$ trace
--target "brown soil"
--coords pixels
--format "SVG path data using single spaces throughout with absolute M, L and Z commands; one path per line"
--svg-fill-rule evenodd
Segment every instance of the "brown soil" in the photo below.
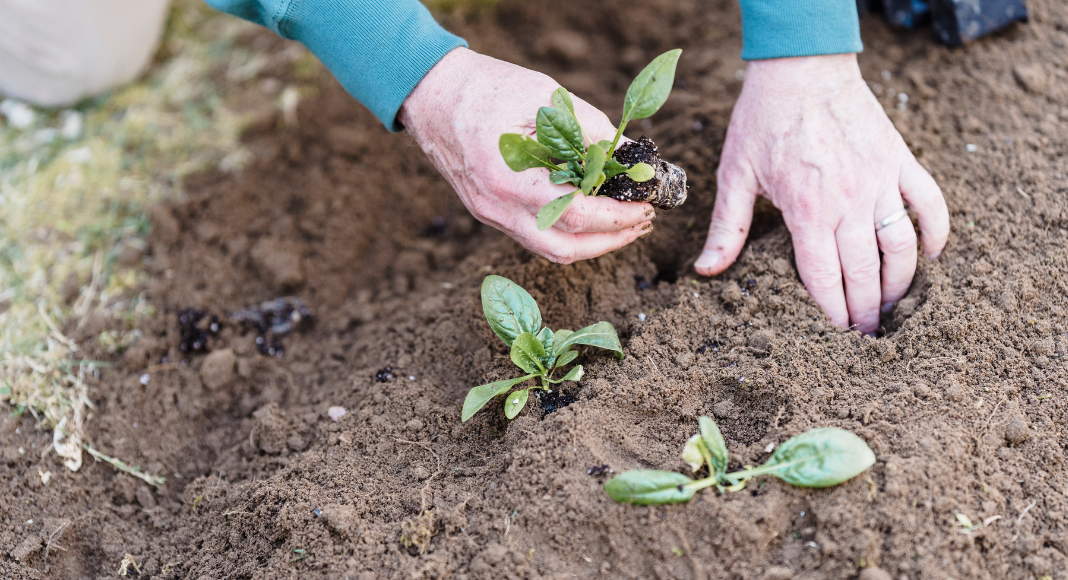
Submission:
M 739 81 L 739 16 L 734 1 L 505 0 L 496 16 L 446 23 L 485 52 L 547 72 L 585 99 L 613 111 L 636 70 L 665 49 L 683 46 L 676 91 L 656 118 L 633 129 L 652 136 L 690 174 L 691 202 L 661 217 L 652 236 L 610 256 L 564 267 L 537 260 L 496 231 L 475 224 L 408 137 L 389 134 L 325 76 L 320 96 L 301 103 L 298 128 L 285 131 L 274 118 L 249 131 L 245 144 L 259 159 L 239 177 L 207 173 L 188 183 L 185 200 L 157 210 L 150 295 L 161 313 L 145 325 L 145 336 L 94 382 L 90 436 L 96 447 L 169 478 L 161 491 L 92 461 L 75 474 L 64 469 L 31 418 L 1 418 L 0 576 L 7 578 L 111 578 L 125 553 L 135 557 L 144 578 L 865 578 L 1068 578 L 1067 372 L 1068 254 L 1068 3 L 1031 1 L 1032 21 L 957 51 L 935 45 L 929 33 L 897 34 L 875 19 L 864 22 L 863 70 L 915 152 L 941 183 L 951 210 L 953 234 L 941 259 L 922 263 L 912 292 L 886 321 L 886 336 L 874 339 L 833 329 L 798 281 L 788 234 L 777 214 L 764 204 L 740 261 L 721 277 L 697 279 L 690 270 L 710 217 L 717 157 Z M 767 445 L 814 427 L 841 426 L 866 439 L 879 459 L 870 471 L 836 488 L 805 491 L 772 480 L 726 496 L 705 492 L 686 506 L 618 506 L 603 493 L 599 467 L 683 469 L 678 453 L 700 414 L 716 415 L 737 463 L 759 463 Z M 482 319 L 477 288 L 487 271 L 510 277 L 532 292 L 552 328 L 609 320 L 618 327 L 628 356 L 621 362 L 590 351 L 583 383 L 566 391 L 576 402 L 549 414 L 533 404 L 511 423 L 497 401 L 462 425 L 459 406 L 469 387 L 514 374 L 503 347 Z M 258 354 L 254 331 L 227 324 L 208 341 L 215 356 L 182 353 L 178 312 L 186 307 L 222 315 L 285 294 L 298 296 L 318 313 L 311 329 L 286 334 L 283 358 Z M 561 23 L 599 23 L 590 35 L 559 31 Z M 137 377 L 165 356 L 180 364 L 155 369 L 144 387 Z M 984 526 L 963 534 L 957 512 Z M 336 423 L 326 413 L 332 405 L 348 409 Z M 895 92 L 910 95 L 900 111 Z

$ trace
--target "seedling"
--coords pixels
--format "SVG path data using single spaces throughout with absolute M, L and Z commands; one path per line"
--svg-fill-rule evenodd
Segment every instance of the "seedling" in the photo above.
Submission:
M 594 143 L 579 125 L 570 93 L 563 86 L 555 90 L 551 98 L 552 105 L 540 108 L 536 117 L 536 140 L 520 134 L 502 134 L 498 145 L 506 164 L 514 171 L 519 172 L 534 168 L 550 169 L 550 181 L 555 184 L 570 184 L 579 188 L 548 203 L 537 213 L 536 226 L 543 231 L 554 225 L 577 195 L 597 196 L 607 181 L 620 176 L 615 185 L 618 192 L 614 197 L 628 201 L 647 201 L 664 208 L 676 207 L 686 199 L 685 173 L 677 167 L 660 161 L 655 145 L 646 139 L 625 145 L 633 149 L 629 155 L 618 155 L 617 145 L 629 121 L 648 118 L 659 110 L 670 94 L 681 49 L 674 49 L 656 57 L 634 80 L 625 95 L 622 118 L 612 142 L 604 140 Z M 628 157 L 643 157 L 655 162 L 652 166 L 646 162 L 627 163 Z M 637 186 L 648 181 L 650 187 Z
M 605 490 L 617 502 L 644 505 L 672 504 L 687 502 L 698 490 L 714 486 L 721 492 L 742 490 L 751 478 L 761 475 L 773 475 L 792 485 L 803 487 L 829 487 L 851 479 L 872 465 L 875 460 L 874 454 L 863 440 L 848 431 L 836 428 L 815 429 L 794 437 L 781 444 L 763 465 L 731 473 L 727 473 L 728 453 L 724 440 L 716 423 L 708 417 L 702 416 L 698 418 L 700 431 L 686 442 L 681 456 L 694 473 L 707 464 L 708 477 L 695 481 L 685 475 L 675 472 L 651 470 L 637 470 L 624 472 L 606 483 Z
M 543 326 L 539 307 L 529 293 L 512 281 L 499 276 L 491 275 L 484 280 L 481 290 L 483 310 L 490 327 L 510 349 L 511 360 L 527 374 L 523 376 L 474 387 L 468 394 L 463 405 L 461 419 L 465 422 L 497 395 L 506 393 L 505 416 L 509 419 L 516 417 L 525 405 L 532 390 L 543 390 L 551 392 L 551 386 L 566 381 L 579 381 L 583 375 L 583 366 L 575 365 L 562 378 L 554 379 L 554 374 L 577 358 L 578 352 L 572 349 L 578 345 L 594 346 L 615 352 L 618 358 L 624 357 L 615 328 L 609 323 L 603 321 L 576 331 L 560 329 L 555 332 Z M 540 378 L 540 384 L 508 393 L 514 387 L 532 378 Z

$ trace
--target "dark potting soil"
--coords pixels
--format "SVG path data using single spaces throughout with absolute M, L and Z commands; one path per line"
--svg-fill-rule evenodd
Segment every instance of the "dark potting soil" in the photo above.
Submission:
M 775 209 L 760 201 L 748 243 L 737 264 L 716 278 L 695 277 L 691 266 L 703 243 L 715 194 L 714 170 L 739 82 L 740 19 L 735 1 L 503 0 L 493 16 L 444 20 L 481 51 L 546 72 L 596 106 L 616 111 L 630 80 L 651 57 L 673 47 L 685 48 L 672 98 L 642 130 L 690 175 L 691 202 L 659 217 L 653 234 L 612 255 L 567 266 L 549 264 L 469 217 L 443 180 L 403 135 L 391 135 L 325 75 L 318 95 L 301 101 L 295 128 L 269 118 L 249 129 L 243 145 L 257 157 L 240 176 L 211 172 L 186 180 L 184 199 L 159 207 L 152 249 L 152 281 L 145 290 L 160 314 L 140 324 L 144 337 L 117 357 L 87 341 L 85 357 L 117 364 L 87 378 L 94 407 L 86 429 L 94 447 L 168 478 L 159 491 L 90 458 L 77 474 L 65 469 L 30 416 L 1 416 L 0 578 L 112 578 L 126 553 L 137 561 L 143 578 L 800 578 L 1064 578 L 1068 567 L 1068 370 L 1068 135 L 1062 130 L 1068 118 L 1068 4 L 1044 0 L 1030 2 L 1033 20 L 954 51 L 866 19 L 861 69 L 906 141 L 942 186 L 951 213 L 951 241 L 938 261 L 921 260 L 914 287 L 889 316 L 883 337 L 867 338 L 833 328 L 799 282 L 788 232 Z M 854 480 L 826 490 L 798 489 L 768 478 L 734 494 L 703 493 L 684 506 L 640 507 L 614 504 L 589 468 L 686 470 L 679 454 L 702 413 L 716 417 L 735 463 L 759 464 L 769 447 L 810 428 L 836 426 L 859 434 L 876 452 L 877 464 Z M 459 408 L 470 387 L 515 376 L 506 348 L 483 321 L 478 287 L 488 272 L 507 276 L 532 292 L 551 328 L 573 328 L 607 319 L 620 330 L 626 359 L 589 352 L 575 402 L 548 415 L 535 404 L 508 422 L 498 399 L 463 424 Z M 253 332 L 225 323 L 211 343 L 237 359 L 227 382 L 205 382 L 200 369 L 208 355 L 182 354 L 177 308 L 227 313 L 275 298 L 288 290 L 318 312 L 313 328 L 285 336 L 286 358 L 260 356 Z M 560 22 L 603 22 L 582 34 L 584 53 Z M 286 44 L 265 32 L 253 39 L 281 52 Z M 397 378 L 381 384 L 374 377 L 388 362 Z M 445 235 L 424 236 L 440 215 Z M 179 363 L 144 372 L 164 357 Z M 965 531 L 957 513 L 980 525 Z
M 638 163 L 645 163 L 653 167 L 656 172 L 654 177 L 644 182 L 636 182 L 625 173 L 618 174 L 605 182 L 600 189 L 601 194 L 622 201 L 646 201 L 659 208 L 672 209 L 684 203 L 687 197 L 686 178 L 685 172 L 679 168 L 661 160 L 656 144 L 643 135 L 636 141 L 629 141 L 618 147 L 614 155 L 615 159 L 625 166 L 631 167 Z

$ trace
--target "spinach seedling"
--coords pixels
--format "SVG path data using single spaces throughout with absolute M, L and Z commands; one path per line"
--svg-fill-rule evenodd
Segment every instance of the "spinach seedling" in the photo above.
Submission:
M 579 381 L 583 375 L 583 366 L 576 365 L 560 378 L 553 378 L 556 372 L 575 360 L 579 353 L 572 348 L 578 345 L 593 346 L 613 351 L 621 360 L 623 353 L 617 333 L 611 324 L 603 321 L 576 331 L 560 329 L 555 332 L 543 326 L 539 307 L 529 293 L 512 281 L 500 276 L 490 275 L 483 282 L 481 292 L 483 311 L 491 329 L 509 347 L 511 360 L 527 374 L 523 376 L 474 387 L 469 392 L 463 404 L 461 418 L 465 422 L 497 395 L 508 393 L 505 402 L 505 414 L 508 419 L 515 418 L 525 405 L 531 390 L 550 390 L 552 385 L 567 381 Z M 541 384 L 507 393 L 514 387 L 532 378 L 539 378 Z
M 657 57 L 634 79 L 625 96 L 622 119 L 612 141 L 593 142 L 579 125 L 571 96 L 563 86 L 555 90 L 551 98 L 552 106 L 540 107 L 536 117 L 536 140 L 520 134 L 502 134 L 498 145 L 506 164 L 514 171 L 519 172 L 534 168 L 550 169 L 550 181 L 555 184 L 570 184 L 579 188 L 548 203 L 537 213 L 536 226 L 543 231 L 554 225 L 577 195 L 597 196 L 607 182 L 612 185 L 609 196 L 626 201 L 646 201 L 663 208 L 678 207 L 686 198 L 685 173 L 680 168 L 660 160 L 656 147 L 647 139 L 626 144 L 617 151 L 620 139 L 629 121 L 648 118 L 659 110 L 670 94 L 681 49 L 674 49 Z M 645 159 L 654 163 L 633 160 Z
M 728 453 L 724 440 L 716 423 L 708 417 L 699 417 L 699 432 L 689 439 L 684 446 L 682 457 L 694 473 L 707 464 L 708 477 L 694 481 L 685 475 L 675 472 L 651 470 L 637 470 L 624 472 L 605 483 L 605 491 L 618 502 L 645 505 L 684 503 L 692 498 L 697 490 L 714 486 L 721 492 L 742 490 L 751 478 L 761 475 L 773 475 L 792 485 L 803 487 L 829 487 L 851 479 L 872 465 L 875 460 L 874 454 L 864 441 L 850 432 L 836 428 L 822 428 L 809 431 L 789 439 L 778 447 L 763 465 L 731 473 L 727 473 Z

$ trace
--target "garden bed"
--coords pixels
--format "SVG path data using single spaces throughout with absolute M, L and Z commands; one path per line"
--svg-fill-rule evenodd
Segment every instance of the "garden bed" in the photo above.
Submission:
M 610 2 L 503 2 L 494 15 L 446 20 L 478 50 L 543 71 L 591 103 L 613 111 L 634 74 L 655 54 L 682 46 L 675 91 L 658 115 L 627 132 L 647 135 L 689 175 L 689 203 L 659 216 L 653 234 L 609 256 L 568 266 L 551 265 L 472 219 L 408 137 L 390 134 L 324 74 L 319 93 L 300 102 L 295 125 L 271 116 L 247 130 L 243 144 L 254 156 L 240 175 L 207 172 L 185 182 L 185 197 L 155 208 L 148 294 L 158 313 L 142 325 L 143 337 L 91 382 L 92 419 L 87 428 L 96 447 L 168 479 L 160 490 L 91 460 L 77 474 L 64 469 L 31 418 L 2 417 L 1 576 L 16 578 L 111 578 L 128 553 L 145 577 L 162 578 L 854 578 L 1067 578 L 1068 445 L 1068 154 L 1068 7 L 1052 1 L 1031 2 L 1032 21 L 957 51 L 937 46 L 928 33 L 896 34 L 874 19 L 865 22 L 862 70 L 906 140 L 944 189 L 954 231 L 941 259 L 921 262 L 914 286 L 873 339 L 833 328 L 799 283 L 787 230 L 776 212 L 761 201 L 752 233 L 737 264 L 715 279 L 696 277 L 691 266 L 704 240 L 715 192 L 714 173 L 741 71 L 739 14 L 733 2 Z M 805 491 L 769 478 L 724 496 L 708 491 L 683 506 L 642 507 L 615 504 L 601 488 L 611 474 L 637 468 L 684 470 L 679 450 L 702 414 L 715 417 L 738 464 L 762 463 L 770 446 L 813 427 L 841 427 L 865 438 L 878 459 L 868 472 L 836 488 Z M 482 318 L 478 288 L 487 273 L 509 277 L 531 292 L 552 328 L 607 320 L 617 327 L 627 356 L 622 363 L 592 348 L 581 359 L 586 377 L 507 422 L 499 398 L 462 425 L 459 408 L 469 387 L 513 376 L 506 350 Z M 283 356 L 262 355 L 257 330 L 227 320 L 236 311 L 291 294 L 315 310 L 313 324 L 279 335 Z M 190 307 L 221 319 L 221 330 L 206 335 L 212 355 L 183 352 L 179 312 Z M 606 22 L 588 36 L 558 32 L 559 22 Z M 347 412 L 334 422 L 330 407 Z

